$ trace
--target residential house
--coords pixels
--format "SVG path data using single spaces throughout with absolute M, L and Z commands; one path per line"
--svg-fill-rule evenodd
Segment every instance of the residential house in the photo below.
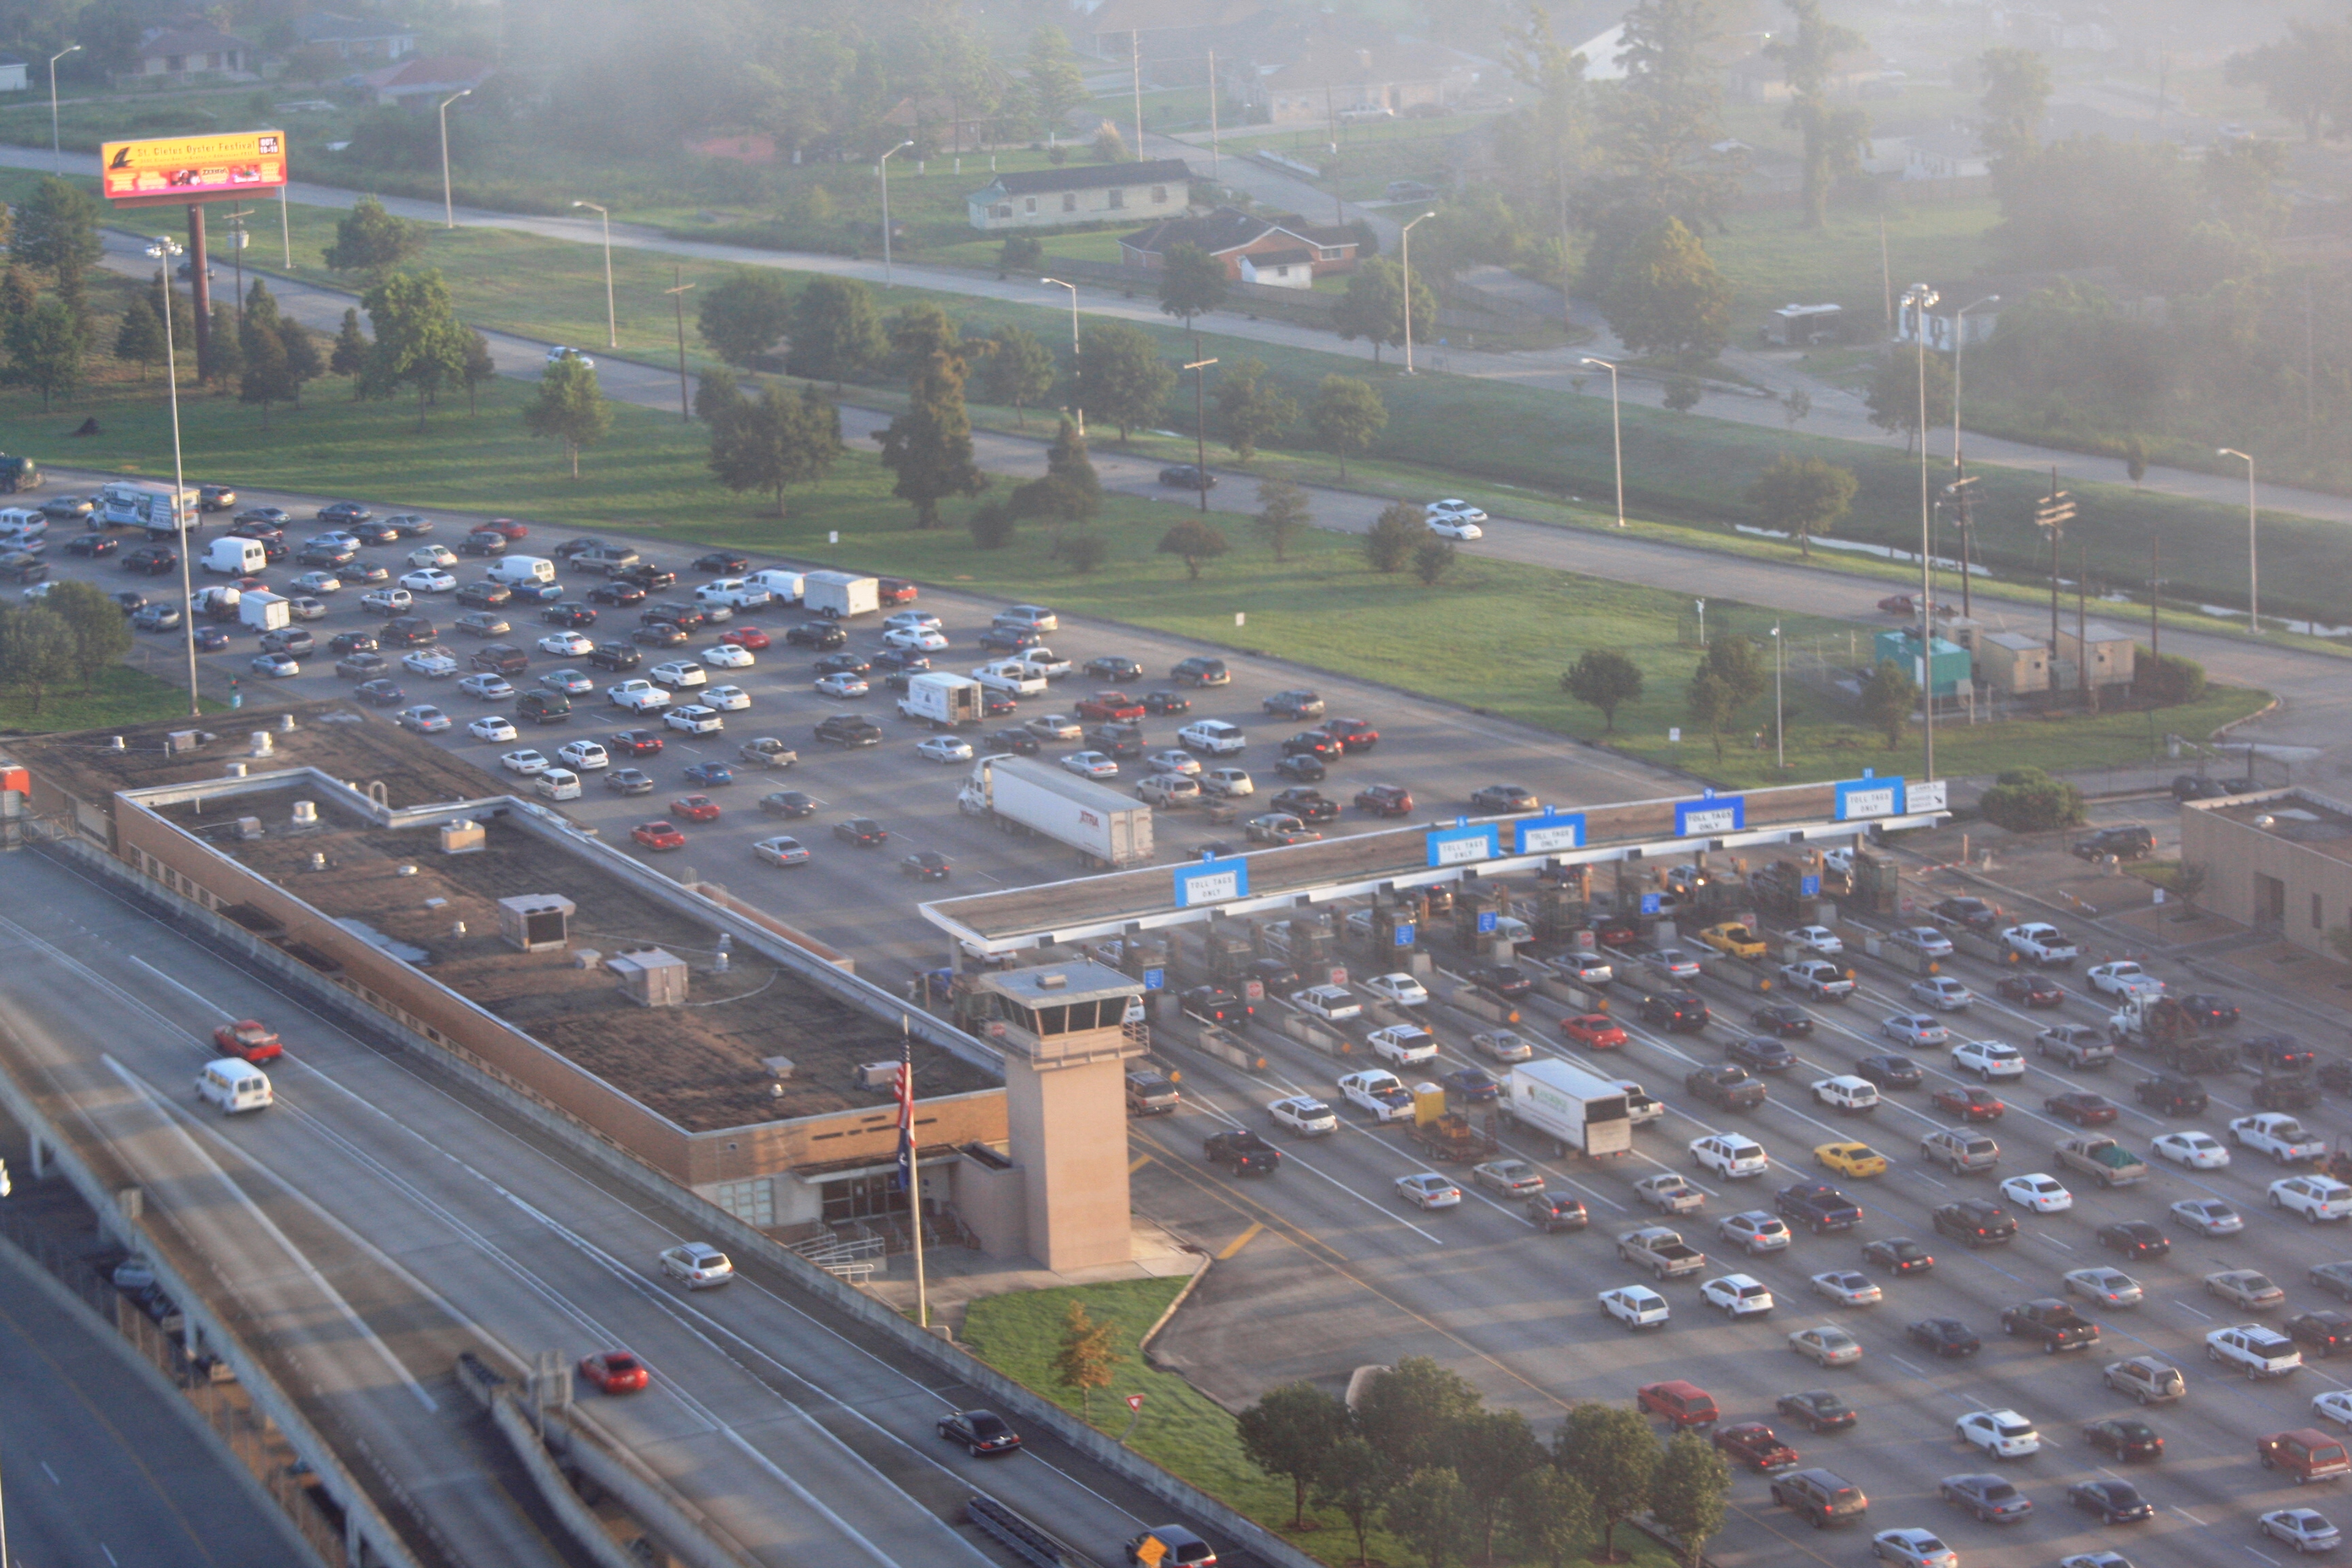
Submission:
M 1180 244 L 1192 244 L 1223 263 L 1228 280 L 1305 290 L 1318 276 L 1353 271 L 1360 240 L 1353 229 L 1310 224 L 1297 214 L 1265 217 L 1222 206 L 1207 216 L 1165 220 L 1121 239 L 1121 265 L 1150 272 L 1164 267 L 1166 251 Z
M 1076 164 L 1042 170 L 999 174 L 987 186 L 966 196 L 971 226 L 982 232 L 1065 226 L 1095 222 L 1178 215 L 1187 210 L 1192 173 L 1184 160 L 1171 158 L 1110 164 Z
M 251 75 L 257 59 L 253 46 L 199 17 L 188 17 L 170 25 L 148 27 L 142 35 L 136 53 L 136 70 L 123 74 L 149 79 L 173 78 L 184 80 L 203 74 Z
M 29 87 L 28 75 L 28 63 L 24 59 L 9 56 L 0 58 L 0 92 L 25 90 Z
M 396 61 L 415 54 L 416 47 L 415 31 L 404 26 L 372 18 L 361 18 L 327 12 L 310 12 L 296 17 L 292 27 L 298 44 L 330 47 L 342 60 Z
M 1998 286 L 1987 287 L 1983 279 L 1930 286 L 1937 295 L 1937 302 L 1922 310 L 1905 302 L 1897 291 L 1895 342 L 1907 343 L 1924 342 L 1932 351 L 1951 353 L 1957 345 L 1980 343 L 1994 336 L 2005 296 Z M 2009 303 L 2021 296 L 2008 295 Z
M 426 58 L 412 57 L 360 76 L 357 82 L 371 91 L 378 106 L 399 107 L 421 113 L 433 113 L 443 100 L 458 92 L 477 89 L 493 74 L 492 67 L 465 57 L 439 56 Z
M 1726 85 L 1732 97 L 1752 102 L 1785 102 L 1793 96 L 1783 61 L 1760 48 L 1727 67 Z M 1864 47 L 1843 52 L 1831 62 L 1824 79 L 1824 90 L 1832 97 L 1855 97 L 1865 83 L 1875 81 L 1885 74 L 1877 57 Z
M 1360 21 L 1323 13 L 1300 19 L 1270 15 L 1258 25 L 1235 31 L 1231 56 L 1220 49 L 1216 65 L 1225 98 L 1240 103 L 1254 122 L 1307 124 L 1382 119 L 1407 113 L 1442 113 L 1477 97 L 1493 67 L 1475 57 L 1423 40 L 1401 37 Z

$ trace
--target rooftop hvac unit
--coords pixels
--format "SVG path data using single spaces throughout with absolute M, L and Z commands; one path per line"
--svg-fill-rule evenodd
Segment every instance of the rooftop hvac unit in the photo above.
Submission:
M 572 900 L 555 895 L 531 895 L 499 900 L 500 936 L 525 952 L 559 950 L 568 946 L 568 920 L 577 908 Z
M 901 1064 L 899 1060 L 894 1058 L 859 1064 L 855 1070 L 856 1086 L 862 1089 L 882 1091 L 895 1090 L 897 1074 Z
M 484 851 L 486 847 L 486 831 L 480 824 L 471 819 L 457 819 L 441 824 L 439 829 L 440 847 L 443 853 L 452 855 Z
M 611 957 L 606 962 L 606 968 L 619 977 L 621 994 L 642 1005 L 652 1007 L 682 1005 L 687 998 L 689 967 L 684 960 L 659 949 L 646 949 Z

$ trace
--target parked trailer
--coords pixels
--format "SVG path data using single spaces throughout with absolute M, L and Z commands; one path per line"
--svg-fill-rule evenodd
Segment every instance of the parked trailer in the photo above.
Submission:
M 1513 1067 L 1502 1110 L 1507 1120 L 1550 1136 L 1563 1151 L 1573 1150 L 1594 1158 L 1628 1154 L 1632 1146 L 1632 1127 L 1626 1092 L 1622 1087 L 1561 1060 L 1538 1060 Z
M 1151 807 L 1099 784 L 1074 776 L 1051 764 L 1015 756 L 993 755 L 978 759 L 958 801 L 964 814 L 991 819 L 1006 830 L 1034 833 L 1066 844 L 1097 862 L 1115 867 L 1148 862 L 1153 856 Z
M 802 595 L 803 608 L 824 616 L 840 618 L 879 612 L 879 584 L 876 578 L 830 571 L 813 571 L 803 575 Z

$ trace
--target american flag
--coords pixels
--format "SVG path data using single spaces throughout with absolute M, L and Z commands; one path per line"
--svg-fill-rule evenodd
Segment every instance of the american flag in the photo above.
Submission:
M 915 1174 L 916 1145 L 915 1137 L 913 1069 L 909 1037 L 897 1075 L 895 1088 L 898 1105 L 898 1137 L 896 1182 L 898 1191 L 911 1190 Z

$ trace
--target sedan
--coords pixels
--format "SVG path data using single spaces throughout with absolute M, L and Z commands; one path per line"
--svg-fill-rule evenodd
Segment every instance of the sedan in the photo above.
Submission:
M 1036 716 L 1024 721 L 1022 728 L 1041 741 L 1054 742 L 1079 740 L 1083 733 L 1083 727 L 1076 719 L 1062 713 L 1049 713 Z M 1197 762 L 1192 771 L 1195 773 L 1199 771 Z
M 2139 1304 L 2144 1299 L 2144 1288 L 2129 1275 L 2110 1268 L 2095 1267 L 2069 1271 L 2063 1276 L 2065 1288 L 2070 1293 L 2080 1295 L 2111 1308 L 2123 1308 Z
M 1774 1072 L 1788 1070 L 1795 1065 L 1797 1059 L 1793 1052 L 1778 1039 L 1766 1037 L 1748 1037 L 1735 1040 L 1726 1047 L 1726 1053 L 1731 1061 L 1755 1071 Z
M 2206 1276 L 2203 1282 L 2208 1293 L 2239 1307 L 2262 1310 L 2284 1305 L 2285 1299 L 2284 1291 L 2263 1273 L 2252 1270 L 2238 1269 L 2215 1272 Z
M 952 862 L 949 858 L 936 851 L 925 850 L 908 855 L 898 862 L 898 868 L 900 874 L 922 880 L 941 881 L 949 879 L 952 873 Z
M 438 733 L 453 728 L 453 721 L 441 709 L 429 705 L 419 705 L 403 710 L 395 716 L 400 726 L 418 734 Z
M 454 592 L 457 585 L 455 576 L 436 568 L 424 568 L 405 574 L 399 580 L 399 586 L 413 593 L 435 594 Z
M 971 744 L 960 737 L 950 735 L 937 735 L 918 743 L 915 749 L 918 754 L 936 763 L 950 764 L 971 761 L 976 755 Z
M 1992 1474 L 1944 1477 L 1938 1485 L 1939 1495 L 1947 1501 L 1971 1513 L 1980 1522 L 2011 1522 L 2027 1517 L 2032 1510 L 2032 1503 L 2009 1481 Z
M 501 701 L 515 696 L 515 688 L 502 677 L 495 674 L 482 673 L 465 677 L 457 683 L 458 689 L 478 700 Z
M 491 715 L 469 722 L 466 727 L 468 733 L 478 740 L 498 742 L 514 741 L 519 734 L 511 721 L 502 716 Z
M 117 553 L 121 548 L 121 541 L 100 533 L 87 533 L 69 540 L 65 547 L 68 554 L 90 558 L 100 558 Z
M 2052 1008 L 2062 1006 L 2067 999 L 2068 992 L 2039 973 L 2018 973 L 2005 975 L 1999 980 L 1997 989 L 2002 999 L 2020 1003 L 2029 1008 Z
M 2109 1418 L 2087 1424 L 2082 1430 L 2086 1443 L 2093 1449 L 2126 1460 L 2161 1458 L 2165 1441 L 2146 1422 L 2128 1418 Z
M 1013 1452 L 1021 1447 L 1022 1438 L 1003 1417 L 987 1409 L 974 1409 L 940 1417 L 937 1423 L 938 1436 L 965 1447 L 969 1455 L 974 1458 Z
M 1843 1398 L 1826 1390 L 1811 1390 L 1779 1395 L 1775 1406 L 1777 1413 L 1801 1420 L 1816 1435 L 1854 1426 L 1858 1420 L 1858 1413 Z
M 754 626 L 740 626 L 721 634 L 719 642 L 755 652 L 765 650 L 772 646 L 772 638 L 763 629 Z
M 2143 1221 L 2115 1222 L 2098 1228 L 2094 1237 L 2101 1246 L 2129 1258 L 2162 1258 L 2168 1255 L 2171 1247 L 2170 1239 L 2154 1224 Z
M 2176 1224 L 2209 1237 L 2235 1234 L 2244 1229 L 2244 1220 L 2230 1204 L 2217 1199 L 2182 1200 L 2172 1205 L 2170 1210 Z
M 538 679 L 538 684 L 546 689 L 570 696 L 587 695 L 595 689 L 593 678 L 580 670 L 567 667 L 542 674 Z
M 2073 1206 L 2073 1195 L 2063 1185 L 2046 1173 L 2033 1173 L 2009 1178 L 2001 1183 L 1999 1190 L 2004 1198 L 2026 1209 L 2043 1214 L 2065 1212 Z
M 1438 538 L 1468 542 L 1483 539 L 1483 529 L 1478 525 L 1486 513 L 1462 501 L 1433 502 L 1424 522 L 1428 531 Z M 1461 509 L 1455 510 L 1439 509 Z
M 1427 1005 L 1431 996 L 1424 986 L 1410 973 L 1392 973 L 1376 976 L 1361 983 L 1364 989 L 1380 998 L 1397 1005 L 1411 1006 Z
M 1884 1300 L 1881 1287 L 1867 1276 L 1855 1271 L 1841 1270 L 1812 1275 L 1811 1283 L 1813 1292 L 1847 1306 L 1877 1305 Z
M 638 824 L 631 829 L 630 837 L 635 843 L 654 851 L 672 851 L 685 847 L 688 841 L 682 831 L 665 819 Z
M 761 860 L 781 867 L 804 864 L 812 858 L 810 850 L 796 838 L 790 836 L 777 836 L 757 841 L 752 846 L 755 856 Z
M 2005 1103 L 1988 1088 L 1980 1085 L 1965 1086 L 1956 1084 L 1939 1087 L 1930 1099 L 1936 1108 L 1971 1122 L 1999 1120 L 2006 1111 Z
M 751 695 L 741 688 L 731 684 L 705 688 L 701 694 L 702 705 L 722 711 L 735 711 L 747 710 L 751 705 Z
M 2315 1414 L 2352 1431 L 2352 1392 L 2342 1390 L 2331 1390 L 2314 1396 L 2311 1402 Z
M 551 764 L 544 755 L 535 750 L 525 748 L 502 754 L 499 759 L 500 765 L 508 772 L 525 777 L 535 776 L 546 771 Z
M 1795 1004 L 1775 1003 L 1758 1007 L 1751 1012 L 1749 1022 L 1755 1026 L 1780 1037 L 1810 1037 L 1814 1031 L 1814 1023 L 1811 1016 Z
M 1197 778 L 1202 771 L 1202 763 L 1189 752 L 1181 751 L 1164 751 L 1153 753 L 1144 760 L 1148 771 Z M 1035 721 L 1030 721 L 1026 727 L 1031 734 L 1035 734 Z M 1076 728 L 1068 738 L 1076 738 Z
M 1883 1019 L 1879 1027 L 1882 1036 L 1903 1045 L 1917 1047 L 1944 1044 L 1948 1041 L 1949 1034 L 1946 1026 L 1931 1015 L 1895 1015 Z
M 819 677 L 813 684 L 814 689 L 820 694 L 839 699 L 850 699 L 867 696 L 871 687 L 863 677 L 844 671 Z
M 300 664 L 292 656 L 279 653 L 266 653 L 252 658 L 249 667 L 254 673 L 271 679 L 287 679 L 300 675 Z
M 1891 1273 L 1900 1276 L 1928 1272 L 1935 1268 L 1935 1258 L 1919 1242 L 1906 1237 L 1895 1237 L 1871 1241 L 1863 1247 L 1864 1262 L 1884 1267 Z
M 2193 1169 L 2214 1169 L 2230 1165 L 2231 1157 L 2228 1147 L 2207 1133 L 2194 1131 L 2165 1132 L 2153 1139 L 2150 1146 L 2158 1156 Z
M 1142 667 L 1131 658 L 1112 655 L 1097 657 L 1087 661 L 1083 668 L 1085 673 L 1090 677 L 1118 682 L 1140 680 L 1144 672 Z M 932 629 L 939 629 L 935 617 L 932 622 Z
M 1889 1167 L 1885 1157 L 1864 1144 L 1856 1142 L 1834 1142 L 1815 1147 L 1812 1154 L 1817 1163 L 1835 1173 L 1855 1178 L 1867 1178 L 1885 1173 Z
M 2121 1108 L 2103 1096 L 2093 1092 L 2076 1090 L 2045 1098 L 2043 1108 L 2045 1112 L 2085 1128 L 2107 1124 L 2120 1119 Z
M 656 787 L 656 781 L 648 774 L 637 768 L 626 767 L 609 771 L 604 775 L 605 787 L 614 793 L 625 796 L 644 795 L 653 793 Z
M 1118 763 L 1104 753 L 1093 751 L 1080 751 L 1064 757 L 1058 762 L 1061 767 L 1082 777 L 1099 780 L 1116 777 L 1119 772 Z
M 1845 951 L 1842 939 L 1830 928 L 1817 924 L 1797 927 L 1787 934 L 1786 941 L 1803 952 L 1819 957 L 1836 957 Z
M 1563 1036 L 1569 1039 L 1591 1049 L 1615 1048 L 1625 1045 L 1628 1037 L 1622 1026 L 1606 1014 L 1589 1014 L 1568 1016 L 1562 1020 L 1560 1026 Z
M 643 1363 L 626 1352 L 613 1351 L 593 1353 L 583 1358 L 579 1363 L 581 1375 L 604 1394 L 611 1394 L 641 1391 L 648 1385 L 649 1373 Z
M 1823 1368 L 1856 1364 L 1863 1357 L 1863 1346 L 1843 1330 L 1823 1326 L 1797 1331 L 1786 1336 L 1792 1352 L 1807 1357 Z
M 365 681 L 354 688 L 353 695 L 362 701 L 375 707 L 396 707 L 406 701 L 406 694 L 404 688 L 389 679 L 378 679 Z
M 2296 1549 L 2299 1554 L 2333 1550 L 2342 1542 L 2339 1531 L 2315 1510 L 2296 1508 L 2264 1512 L 2257 1520 L 2260 1534 Z
M 292 578 L 288 587 L 296 592 L 316 595 L 325 595 L 338 592 L 342 586 L 341 580 L 333 572 L 320 570 L 305 573 Z
M 1511 784 L 1490 784 L 1474 791 L 1469 799 L 1474 811 L 1489 814 L 1508 814 L 1531 813 L 1542 809 L 1538 797 L 1531 791 L 1522 786 Z
M 944 650 L 950 646 L 949 639 L 938 630 L 927 627 L 903 626 L 885 629 L 881 639 L 887 647 L 898 649 L 928 653 Z
M 687 782 L 707 787 L 720 787 L 732 785 L 735 781 L 732 769 L 729 764 L 713 760 L 698 763 L 687 767 L 682 773 Z
M 539 639 L 535 647 L 541 652 L 562 658 L 583 657 L 594 648 L 593 640 L 576 632 L 563 631 L 548 635 Z
M 1398 1194 L 1423 1210 L 1457 1206 L 1463 1202 L 1460 1188 L 1444 1176 L 1430 1172 L 1398 1177 L 1393 1184 Z
M 752 668 L 755 664 L 755 656 L 750 651 L 735 644 L 722 642 L 698 653 L 696 658 L 701 663 L 711 668 Z
M 1981 1348 L 1980 1337 L 1957 1319 L 1937 1318 L 1914 1322 L 1906 1326 L 1906 1334 L 1911 1342 L 1944 1358 L 1958 1358 L 1976 1354 Z
M 1923 1529 L 1908 1528 L 1881 1531 L 1872 1538 L 1872 1554 L 1874 1559 L 1897 1564 L 1897 1568 L 1958 1568 L 1958 1554 L 1934 1534 Z
M 226 648 L 229 646 L 230 638 L 226 630 L 217 626 L 204 626 L 194 630 L 193 637 L 196 649 L 205 652 L 215 652 Z
M 1525 1162 L 1518 1160 L 1504 1160 L 1477 1164 L 1471 1169 L 1474 1184 L 1513 1197 L 1523 1197 L 1543 1190 L 1546 1184 L 1543 1173 Z

